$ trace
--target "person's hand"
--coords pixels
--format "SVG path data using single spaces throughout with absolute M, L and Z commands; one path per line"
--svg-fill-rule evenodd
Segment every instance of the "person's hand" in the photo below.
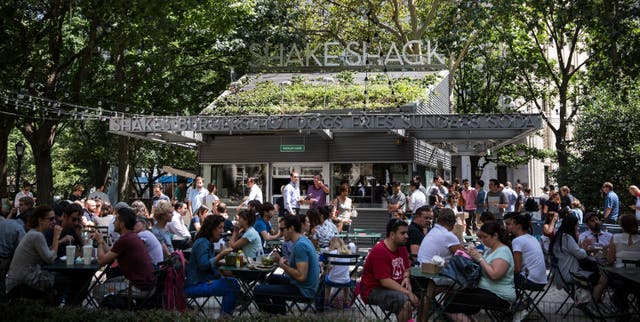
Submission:
M 65 235 L 61 240 L 60 238 L 59 243 L 72 244 L 74 242 L 74 238 L 70 235 Z
M 585 249 L 592 245 L 593 241 L 589 238 L 585 238 L 580 245 L 581 248 L 585 248 Z
M 230 253 L 233 252 L 233 248 L 229 247 L 222 249 L 220 252 L 221 255 L 224 256 L 225 256 Z
M 279 265 L 279 267 L 283 268 L 288 265 L 288 262 L 286 258 L 282 257 L 280 257 L 278 261 Z
M 410 291 L 412 291 L 412 288 L 410 278 L 406 277 L 408 278 L 403 278 L 402 283 L 401 281 L 401 286 Z
M 480 254 L 476 248 L 470 248 L 465 251 L 471 256 L 473 260 L 477 262 L 481 260 L 482 256 L 482 254 Z
M 101 231 L 97 229 L 96 229 L 94 234 L 93 239 L 97 241 L 98 242 L 102 241 L 103 239 L 103 235 Z
M 411 291 L 409 295 L 408 293 L 409 299 L 410 301 L 413 306 L 416 307 L 419 305 L 419 300 L 417 296 L 412 292 Z
M 279 262 L 281 258 L 281 257 L 277 252 L 273 252 L 273 254 L 271 256 L 274 262 Z
M 54 239 L 55 240 L 59 240 L 59 238 L 62 232 L 62 227 L 58 225 L 56 225 L 55 224 L 53 233 Z
M 637 206 L 635 205 L 631 205 L 628 207 L 634 210 L 638 209 L 637 208 Z

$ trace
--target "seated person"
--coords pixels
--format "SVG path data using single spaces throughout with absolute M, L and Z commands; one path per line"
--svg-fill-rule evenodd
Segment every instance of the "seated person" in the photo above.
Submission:
M 20 242 L 26 233 L 24 225 L 22 221 L 13 219 L 0 220 L 0 276 L 5 276 L 8 270 L 15 251 Z
M 514 262 L 514 269 L 516 285 L 523 285 L 525 289 L 543 290 L 547 283 L 546 272 L 546 268 L 543 251 L 540 244 L 536 238 L 529 234 L 531 223 L 531 218 L 529 214 L 517 214 L 511 218 L 511 223 L 510 227 L 511 231 L 515 237 L 512 242 L 512 246 Z
M 505 231 L 498 222 L 485 222 L 476 234 L 485 246 L 484 255 L 479 253 L 475 248 L 470 248 L 465 251 L 481 266 L 482 274 L 478 287 L 473 289 L 463 289 L 456 293 L 450 303 L 445 309 L 451 316 L 454 321 L 473 321 L 472 315 L 477 314 L 482 308 L 491 307 L 497 307 L 508 308 L 516 298 L 514 282 L 514 263 L 512 254 L 508 246 L 509 242 Z
M 270 222 L 271 218 L 275 217 L 275 208 L 270 202 L 266 202 L 261 205 L 259 213 L 256 217 L 254 227 L 260 236 L 261 240 L 263 244 L 267 241 L 279 239 L 282 235 L 279 233 L 275 233 L 272 228 Z
M 260 237 L 258 233 L 253 226 L 257 216 L 249 210 L 241 210 L 236 217 L 238 223 L 235 227 L 231 238 L 228 245 L 235 250 L 242 249 L 245 255 L 249 258 L 256 258 L 260 253 L 261 255 L 263 249 Z
M 195 214 L 191 220 L 189 227 L 189 229 L 190 233 L 194 234 L 198 232 L 201 227 L 201 223 L 205 220 L 203 219 L 209 215 L 210 215 L 210 210 L 207 206 L 203 205 L 201 205 L 198 209 Z
M 636 218 L 633 214 L 625 214 L 620 218 L 622 233 L 613 235 L 613 240 L 609 248 L 608 255 L 608 260 L 610 264 L 615 263 L 615 267 L 623 266 L 622 260 L 640 261 L 640 235 L 638 232 L 638 222 Z M 628 295 L 633 292 L 640 305 L 640 290 L 622 281 L 611 279 L 609 281 L 614 290 L 612 301 L 621 312 L 626 312 L 628 308 Z
M 82 216 L 83 210 L 81 206 L 72 202 L 64 208 L 61 222 L 62 232 L 60 236 L 59 245 L 65 246 L 65 247 L 58 247 L 57 256 L 60 257 L 67 255 L 65 248 L 68 245 L 76 245 L 82 248 L 83 242 L 81 235 L 82 231 Z M 52 229 L 48 229 L 43 232 L 48 245 L 52 245 L 53 234 L 54 230 Z
M 218 270 L 217 263 L 225 258 L 225 256 L 234 250 L 231 248 L 225 248 L 216 255 L 212 245 L 221 239 L 223 233 L 224 217 L 217 215 L 213 215 L 205 218 L 201 228 L 195 238 L 186 272 L 185 293 L 186 297 L 197 297 L 222 296 L 222 314 L 231 316 L 235 307 L 237 295 L 240 291 L 240 287 L 236 279 L 221 276 Z
M 315 231 L 312 237 L 317 243 L 320 248 L 328 248 L 333 237 L 338 236 L 338 228 L 334 223 L 331 217 L 331 212 L 329 207 L 325 205 L 320 207 L 318 211 L 322 219 L 322 224 L 315 227 Z
M 154 235 L 158 240 L 162 246 L 164 257 L 167 258 L 174 252 L 171 235 L 167 228 L 167 226 L 172 217 L 172 207 L 170 202 L 164 201 L 159 201 L 153 211 L 153 219 L 155 220 L 155 224 L 151 230 Z
M 419 249 L 421 244 L 424 239 L 426 229 L 430 226 L 434 216 L 431 206 L 424 205 L 417 209 L 412 218 L 408 232 L 409 238 L 406 246 L 410 255 L 412 266 L 419 264 L 417 260 Z
M 586 222 L 588 229 L 580 234 L 578 241 L 581 247 L 591 254 L 607 254 L 608 249 L 613 235 L 606 231 L 601 230 L 602 226 L 598 217 L 595 213 L 587 213 L 584 218 Z
M 114 225 L 116 231 L 120 233 L 119 239 L 114 243 L 113 247 L 109 249 L 104 240 L 103 235 L 99 230 L 96 230 L 94 237 L 98 243 L 98 264 L 101 266 L 112 264 L 116 259 L 123 275 L 107 280 L 104 284 L 100 286 L 102 291 L 113 288 L 118 291 L 125 291 L 122 293 L 127 293 L 130 286 L 132 298 L 147 298 L 154 293 L 156 280 L 154 269 L 150 256 L 144 243 L 134 231 L 136 220 L 136 214 L 132 208 L 120 208 L 117 213 Z
M 419 263 L 430 263 L 434 255 L 437 255 L 445 259 L 449 259 L 458 250 L 462 250 L 463 248 L 458 238 L 452 232 L 454 226 L 456 222 L 454 211 L 448 208 L 440 209 L 436 224 L 423 239 L 420 245 L 417 258 Z
M 143 241 L 149 255 L 154 268 L 158 268 L 158 263 L 164 260 L 163 248 L 161 244 L 150 229 L 148 229 L 148 222 L 146 218 L 141 216 L 136 216 L 136 223 L 134 227 L 134 232 L 138 234 L 138 237 Z
M 279 267 L 284 270 L 284 276 L 272 276 L 267 283 L 257 286 L 254 291 L 254 298 L 260 310 L 274 314 L 286 314 L 285 300 L 290 299 L 301 299 L 299 298 L 313 299 L 316 293 L 318 287 L 320 272 L 320 268 L 317 254 L 313 245 L 309 239 L 302 235 L 302 225 L 299 217 L 290 215 L 282 218 L 279 223 L 279 228 L 283 235 L 286 241 L 293 241 L 293 247 L 288 258 L 281 257 L 275 254 L 275 260 L 279 262 Z
M 190 243 L 191 235 L 183 219 L 189 212 L 187 204 L 180 202 L 176 202 L 174 205 L 174 211 L 172 212 L 172 216 L 169 222 L 167 223 L 166 228 L 169 232 L 173 234 L 172 243 L 176 249 L 184 249 L 189 247 Z
M 569 214 L 563 221 L 551 242 L 550 249 L 551 255 L 557 259 L 558 265 L 562 280 L 558 278 L 553 281 L 557 287 L 563 287 L 562 279 L 567 282 L 572 281 L 572 273 L 582 276 L 590 281 L 593 286 L 593 297 L 599 302 L 607 283 L 606 278 L 600 274 L 597 268 L 589 270 L 581 267 L 579 260 L 587 259 L 589 257 L 585 249 L 579 247 L 576 236 L 578 221 L 577 217 Z
M 360 286 L 360 295 L 365 303 L 376 305 L 385 310 L 395 313 L 398 321 L 406 321 L 412 317 L 412 307 L 418 306 L 418 299 L 412 291 L 410 276 L 410 262 L 406 245 L 408 238 L 408 226 L 405 221 L 398 219 L 391 219 L 388 223 L 386 229 L 386 238 L 375 245 L 371 250 L 365 261 Z
M 55 216 L 52 208 L 46 205 L 37 206 L 29 218 L 28 225 L 30 229 L 21 240 L 16 249 L 5 280 L 6 293 L 10 294 L 13 289 L 19 285 L 25 285 L 31 288 L 44 293 L 53 291 L 54 286 L 54 275 L 46 270 L 40 269 L 42 265 L 53 263 L 57 256 L 59 241 L 62 230 L 61 226 L 54 225 Z M 43 232 L 48 229 L 53 229 L 52 238 L 52 245 L 48 247 Z

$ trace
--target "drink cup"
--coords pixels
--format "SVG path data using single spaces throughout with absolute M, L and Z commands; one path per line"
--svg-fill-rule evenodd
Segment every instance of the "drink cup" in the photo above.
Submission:
M 76 246 L 74 245 L 67 245 L 66 248 L 66 264 L 69 265 L 73 265 L 75 260 L 76 250 Z
M 87 265 L 91 264 L 93 251 L 93 247 L 90 245 L 86 245 L 84 246 L 83 247 L 83 256 L 84 264 Z

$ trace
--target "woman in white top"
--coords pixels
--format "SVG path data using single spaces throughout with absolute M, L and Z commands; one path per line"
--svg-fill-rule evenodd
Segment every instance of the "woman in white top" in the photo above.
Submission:
M 351 279 L 348 265 L 329 265 L 329 270 L 325 278 L 325 282 L 329 286 L 337 284 L 347 284 L 351 282 Z M 330 242 L 329 247 L 329 254 L 349 255 L 352 252 L 340 237 L 333 237 Z M 330 296 L 332 291 L 332 287 L 325 287 L 325 303 L 326 305 L 330 304 Z M 329 257 L 329 262 L 342 262 L 347 263 L 351 261 L 349 258 L 341 258 Z M 348 300 L 349 291 L 348 287 L 342 287 L 343 295 L 343 301 Z
M 253 226 L 255 224 L 256 218 L 255 213 L 251 212 L 248 210 L 241 210 L 237 215 L 238 224 L 234 228 L 232 236 L 228 246 L 233 248 L 235 250 L 242 249 L 246 256 L 250 258 L 257 258 L 258 254 L 263 250 L 260 236 Z
M 451 302 L 444 310 L 449 313 L 457 313 L 449 315 L 455 321 L 476 321 L 470 316 L 478 313 L 483 308 L 499 308 L 509 307 L 516 298 L 514 283 L 514 266 L 513 257 L 508 245 L 509 241 L 503 228 L 496 222 L 486 222 L 476 234 L 486 247 L 484 255 L 479 253 L 475 248 L 467 249 L 468 254 L 481 266 L 482 274 L 478 287 L 473 289 L 464 289 L 457 292 Z
M 621 217 L 621 227 L 623 232 L 614 235 L 608 251 L 608 260 L 610 264 L 615 262 L 618 267 L 623 266 L 622 260 L 627 260 L 640 261 L 640 235 L 638 232 L 638 221 L 634 215 L 630 214 L 626 214 Z M 616 305 L 621 312 L 626 312 L 628 308 L 628 294 L 634 293 L 636 299 L 640 299 L 640 291 L 622 280 L 611 278 L 609 283 L 614 290 L 612 298 L 612 302 Z
M 582 269 L 578 261 L 589 257 L 585 249 L 581 248 L 578 244 L 577 238 L 578 234 L 578 219 L 573 215 L 569 215 L 563 219 L 562 223 L 552 239 L 550 247 L 551 255 L 557 259 L 559 272 L 563 280 L 567 282 L 572 281 L 572 273 L 585 277 L 594 285 L 593 290 L 593 297 L 599 302 L 607 283 L 605 276 L 600 274 L 598 271 L 594 272 Z M 560 287 L 564 286 L 558 277 L 553 281 Z
M 53 209 L 47 205 L 41 205 L 36 208 L 33 213 L 28 222 L 28 226 L 30 229 L 17 246 L 6 277 L 6 291 L 9 295 L 11 290 L 19 285 L 25 285 L 42 292 L 49 292 L 53 290 L 54 282 L 54 275 L 47 271 L 40 269 L 42 265 L 53 263 L 57 256 L 59 241 L 62 230 L 61 226 L 55 225 L 55 217 Z M 53 228 L 52 245 L 48 248 L 43 231 Z
M 628 206 L 632 209 L 635 210 L 635 216 L 638 221 L 640 221 L 640 190 L 637 186 L 633 185 L 630 185 L 628 189 L 631 195 L 636 198 L 635 203 L 635 205 Z
M 638 232 L 638 220 L 631 214 L 621 216 L 621 227 L 623 232 L 613 236 L 613 240 L 609 247 L 608 256 L 608 260 L 611 265 L 616 261 L 616 266 L 622 266 L 622 260 L 631 260 L 636 261 L 640 260 L 640 235 Z
M 334 199 L 332 203 L 334 207 L 335 211 L 335 216 L 332 218 L 337 227 L 340 233 L 343 229 L 348 231 L 351 223 L 351 216 L 353 207 L 352 203 L 352 199 L 348 197 L 351 191 L 350 187 L 347 183 L 343 183 L 340 187 L 340 195 Z
M 514 261 L 514 269 L 516 285 L 522 285 L 525 289 L 540 290 L 544 289 L 547 282 L 546 273 L 546 269 L 543 251 L 541 246 L 537 239 L 528 233 L 531 225 L 531 218 L 529 214 L 518 214 L 512 217 L 512 223 L 511 230 L 515 237 L 512 242 L 512 246 Z

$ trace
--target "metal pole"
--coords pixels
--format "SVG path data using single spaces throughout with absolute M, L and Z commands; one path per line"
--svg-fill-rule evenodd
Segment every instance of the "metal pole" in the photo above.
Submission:
M 15 192 L 16 194 L 19 193 L 20 189 L 20 182 L 21 168 L 21 164 L 23 156 L 18 154 L 17 159 L 16 180 L 15 181 Z

